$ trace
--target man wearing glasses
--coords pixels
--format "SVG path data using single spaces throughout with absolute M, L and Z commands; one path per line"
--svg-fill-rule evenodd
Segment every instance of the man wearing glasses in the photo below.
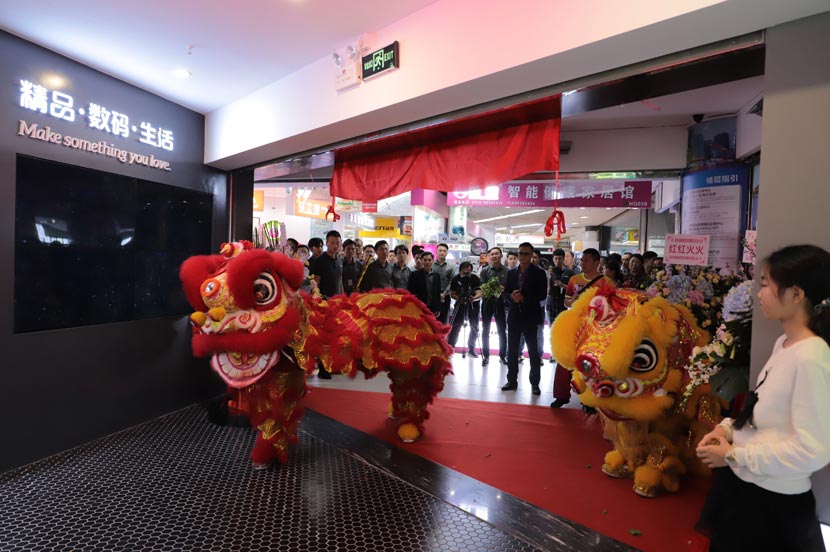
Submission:
M 530 360 L 530 372 L 529 377 L 533 395 L 540 395 L 541 352 L 538 347 L 537 333 L 544 322 L 544 311 L 541 305 L 547 294 L 547 278 L 544 270 L 530 263 L 534 247 L 526 242 L 520 245 L 518 250 L 519 266 L 508 271 L 504 293 L 505 301 L 509 305 L 507 322 L 508 340 L 508 361 L 507 382 L 501 389 L 505 391 L 518 389 L 518 362 L 520 339 L 523 335 L 528 348 Z

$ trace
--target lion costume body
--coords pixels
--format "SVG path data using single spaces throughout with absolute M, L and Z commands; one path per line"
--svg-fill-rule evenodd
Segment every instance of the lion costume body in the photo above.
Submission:
M 598 409 L 606 436 L 615 448 L 606 455 L 602 471 L 609 476 L 634 479 L 634 491 L 641 496 L 654 497 L 662 491 L 675 492 L 679 489 L 679 477 L 688 472 L 698 475 L 709 474 L 708 470 L 695 455 L 694 450 L 700 438 L 720 421 L 720 403 L 705 384 L 683 393 L 690 380 L 685 367 L 693 348 L 708 343 L 709 335 L 699 327 L 689 311 L 660 297 L 648 299 L 640 292 L 604 287 L 585 291 L 569 310 L 557 317 L 551 335 L 553 353 L 560 365 L 572 371 L 572 386 L 583 404 Z
M 398 436 L 407 443 L 418 439 L 423 432 L 423 423 L 428 417 L 427 407 L 442 388 L 445 376 L 451 372 L 450 349 L 445 339 L 448 327 L 438 322 L 430 311 L 409 292 L 386 290 L 382 293 L 361 293 L 324 300 L 298 291 L 304 277 L 302 264 L 279 253 L 254 249 L 248 241 L 222 245 L 221 255 L 193 256 L 184 262 L 179 273 L 189 303 L 196 311 L 191 315 L 193 354 L 199 357 L 211 356 L 211 365 L 231 390 L 230 408 L 245 414 L 259 431 L 251 457 L 255 467 L 265 467 L 275 460 L 285 463 L 289 444 L 297 441 L 296 430 L 303 411 L 298 403 L 306 392 L 305 375 L 315 370 L 318 358 L 330 372 L 353 377 L 362 372 L 367 379 L 385 370 L 391 379 L 392 402 L 389 415 L 399 420 Z

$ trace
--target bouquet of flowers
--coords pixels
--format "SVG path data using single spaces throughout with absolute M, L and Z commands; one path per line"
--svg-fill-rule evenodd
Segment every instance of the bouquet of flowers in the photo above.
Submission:
M 486 282 L 482 284 L 481 288 L 483 299 L 487 300 L 494 299 L 498 298 L 502 293 L 504 288 L 499 281 L 499 277 L 492 277 Z
M 682 265 L 669 266 L 665 271 L 658 272 L 653 282 L 646 292 L 649 297 L 661 295 L 671 302 L 683 305 L 690 309 L 700 326 L 705 329 L 716 327 L 723 321 L 722 307 L 724 298 L 733 287 L 745 280 L 745 274 L 728 269 L 716 270 L 711 268 L 689 267 Z
M 717 327 L 713 341 L 704 347 L 696 347 L 692 353 L 688 370 L 691 379 L 684 392 L 683 401 L 687 400 L 697 386 L 708 382 L 719 395 L 728 400 L 748 389 L 749 367 L 749 357 L 751 341 L 752 301 L 752 280 L 746 280 L 732 287 L 723 299 L 722 323 Z

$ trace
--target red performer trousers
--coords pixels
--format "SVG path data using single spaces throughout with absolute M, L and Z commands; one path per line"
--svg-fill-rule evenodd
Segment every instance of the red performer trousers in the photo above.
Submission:
M 555 374 L 553 386 L 553 393 L 554 399 L 565 401 L 569 401 L 571 393 L 571 373 L 557 363 L 555 370 Z

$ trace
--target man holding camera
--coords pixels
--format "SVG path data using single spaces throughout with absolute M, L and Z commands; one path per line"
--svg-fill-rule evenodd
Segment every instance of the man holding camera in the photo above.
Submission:
M 480 302 L 482 295 L 480 278 L 472 272 L 472 263 L 465 261 L 460 265 L 458 274 L 454 276 L 450 282 L 450 295 L 455 301 L 455 306 L 451 316 L 451 322 L 452 328 L 447 339 L 449 346 L 454 347 L 461 329 L 465 321 L 469 321 L 470 329 L 468 336 L 468 345 L 467 354 L 472 358 L 477 358 L 475 347 L 478 336 L 478 325 Z

